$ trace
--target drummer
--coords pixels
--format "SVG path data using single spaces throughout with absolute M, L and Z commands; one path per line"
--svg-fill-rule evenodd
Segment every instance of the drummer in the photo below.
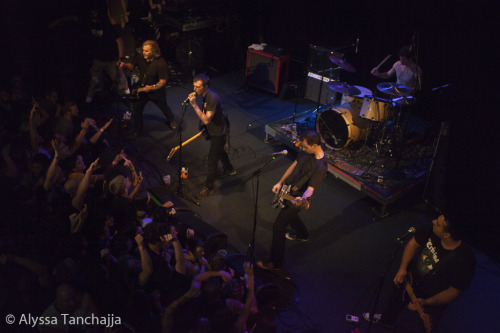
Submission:
M 421 89 L 421 83 L 422 71 L 420 67 L 414 62 L 414 55 L 409 46 L 405 46 L 400 49 L 399 54 L 400 60 L 395 62 L 390 70 L 386 72 L 380 73 L 378 70 L 378 66 L 372 69 L 371 74 L 375 76 L 380 78 L 387 79 L 391 77 L 396 74 L 397 79 L 396 83 L 410 88 L 413 94 Z

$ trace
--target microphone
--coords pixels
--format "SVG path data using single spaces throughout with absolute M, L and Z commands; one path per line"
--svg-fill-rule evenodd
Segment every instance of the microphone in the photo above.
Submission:
M 288 154 L 288 151 L 287 150 L 283 150 L 283 151 L 276 152 L 269 154 L 269 156 L 273 156 L 286 155 Z
M 190 93 L 186 99 L 182 102 L 183 105 L 188 103 L 189 101 L 190 96 L 196 93 L 193 92 L 191 93 Z
M 410 227 L 407 232 L 400 236 L 401 237 L 396 238 L 396 240 L 402 243 L 404 239 L 408 237 L 408 236 L 412 234 L 416 231 L 415 227 Z
M 359 44 L 359 33 L 357 36 L 355 47 L 355 54 L 359 53 L 358 52 Z

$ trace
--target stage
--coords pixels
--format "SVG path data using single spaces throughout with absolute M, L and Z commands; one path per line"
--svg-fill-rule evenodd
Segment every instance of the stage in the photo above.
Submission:
M 368 134 L 365 139 L 352 142 L 344 147 L 338 148 L 328 144 L 330 140 L 322 125 L 318 125 L 318 116 L 324 122 L 333 118 L 336 122 L 337 111 L 344 112 L 351 106 L 347 105 L 335 105 L 332 110 L 323 106 L 318 114 L 314 108 L 295 116 L 295 122 L 292 116 L 265 125 L 266 142 L 273 139 L 293 150 L 300 151 L 296 144 L 302 132 L 309 130 L 319 130 L 325 143 L 324 148 L 328 162 L 328 171 L 336 177 L 352 187 L 380 203 L 381 207 L 374 207 L 374 212 L 383 217 L 387 215 L 386 207 L 406 195 L 420 186 L 425 182 L 432 159 L 435 140 L 430 140 L 425 134 L 430 124 L 411 116 L 399 154 L 382 152 L 377 143 L 370 142 Z M 332 123 L 332 127 L 336 128 L 338 124 Z

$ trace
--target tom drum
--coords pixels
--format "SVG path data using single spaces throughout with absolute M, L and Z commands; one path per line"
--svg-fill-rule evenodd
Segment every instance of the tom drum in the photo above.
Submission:
M 363 99 L 363 103 L 361 108 L 360 115 L 363 118 L 373 121 L 380 122 L 384 122 L 388 120 L 392 116 L 391 107 L 392 102 L 390 100 L 386 100 L 378 98 L 371 96 L 365 96 Z

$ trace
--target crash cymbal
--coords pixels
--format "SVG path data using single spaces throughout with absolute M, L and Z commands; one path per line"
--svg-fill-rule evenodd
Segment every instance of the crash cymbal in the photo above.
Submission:
M 342 82 L 335 81 L 331 81 L 327 83 L 327 85 L 331 90 L 344 94 L 352 96 L 354 95 L 358 95 L 362 92 L 359 89 L 353 86 L 346 84 Z
M 351 72 L 356 72 L 356 70 L 353 66 L 342 59 L 333 55 L 330 55 L 329 58 L 333 63 L 345 70 Z
M 391 82 L 382 82 L 377 85 L 377 89 L 382 92 L 393 96 L 399 96 L 397 97 L 407 96 L 411 94 L 411 89 L 406 86 Z

